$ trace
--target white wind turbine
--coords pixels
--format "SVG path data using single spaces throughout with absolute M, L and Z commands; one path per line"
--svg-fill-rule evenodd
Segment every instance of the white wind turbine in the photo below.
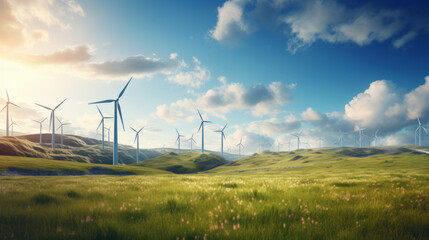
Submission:
M 300 137 L 302 133 L 302 130 L 300 133 L 296 134 L 290 134 L 293 136 L 297 138 L 297 150 L 301 149 L 299 147 L 300 141 Z
M 373 136 L 374 142 L 374 146 L 377 147 L 378 138 L 378 134 L 379 130 L 377 129 Z
M 4 110 L 6 107 L 6 136 L 9 136 L 9 126 L 10 128 L 9 121 L 9 105 L 13 105 L 14 106 L 19 107 L 19 106 L 11 102 L 10 101 L 7 89 L 6 88 L 7 100 L 6 104 L 0 112 Z
M 429 135 L 426 128 L 423 127 L 419 118 L 417 118 L 419 126 L 418 127 L 415 132 L 415 145 L 417 145 L 417 135 L 418 137 L 418 146 L 421 146 L 421 142 L 422 138 L 421 133 L 422 135 L 421 130 L 423 129 L 426 133 L 427 134 Z
M 215 131 L 213 132 L 217 132 L 221 133 L 221 155 L 223 158 L 223 140 L 226 139 L 225 134 L 224 136 L 224 131 L 227 125 L 227 123 L 223 128 L 223 129 Z
M 103 129 L 107 130 L 108 134 L 108 144 L 110 144 L 110 134 L 111 130 L 109 126 L 109 128 L 104 127 L 106 128 Z
M 184 137 L 184 135 L 180 135 L 180 134 L 176 128 L 176 131 L 178 135 L 177 139 L 176 140 L 177 144 L 178 142 L 178 151 L 180 154 L 180 138 L 183 137 Z
M 362 147 L 362 141 L 364 136 L 365 136 L 363 132 L 366 128 L 362 128 L 358 127 L 359 135 L 359 145 L 361 149 Z
M 114 104 L 114 129 L 113 158 L 113 165 L 118 165 L 119 160 L 118 157 L 118 128 L 117 124 L 118 120 L 118 111 L 120 117 L 124 132 L 126 130 L 125 129 L 122 116 L 121 109 L 119 102 L 119 100 L 122 96 L 126 89 L 132 79 L 132 76 L 125 86 L 116 99 L 112 99 L 101 101 L 89 103 L 90 104 L 94 104 L 109 103 L 113 102 Z
M 42 144 L 42 124 L 47 118 L 44 119 L 40 121 L 34 120 L 33 119 L 34 122 L 39 123 L 40 127 L 40 144 Z
M 197 144 L 196 143 L 196 142 L 193 137 L 194 133 L 193 133 L 191 137 L 190 139 L 189 137 L 188 141 L 190 141 L 191 152 L 193 149 L 193 143 Z
M 204 153 L 204 123 L 211 123 L 211 121 L 205 121 L 202 116 L 198 109 L 197 110 L 201 120 L 201 124 L 200 125 L 197 134 L 200 130 L 201 128 L 202 132 L 202 145 L 201 148 L 202 146 L 201 150 L 202 148 L 202 153 Z
M 63 126 L 68 125 L 70 125 L 70 123 L 62 123 L 58 117 L 57 118 L 57 119 L 60 124 L 60 125 L 57 129 L 57 130 L 61 128 L 61 148 L 63 148 Z
M 136 161 L 138 164 L 139 160 L 139 136 L 140 132 L 145 128 L 143 127 L 139 130 L 138 131 L 131 127 L 130 127 L 136 134 L 134 142 L 138 141 L 137 142 L 136 157 Z
M 101 120 L 97 128 L 97 131 L 100 127 L 101 125 L 102 127 L 102 135 L 101 133 L 102 139 L 102 149 L 104 149 L 104 138 L 105 140 L 104 133 L 105 132 L 104 129 L 105 129 L 104 124 L 104 120 L 106 119 L 110 119 L 113 117 L 104 117 L 104 116 L 100 110 L 98 106 L 97 107 L 97 108 L 101 116 Z
M 239 144 L 235 145 L 238 146 L 239 152 L 239 158 L 241 158 L 241 148 L 243 147 L 244 149 L 244 145 L 242 143 L 242 139 L 241 137 Z
M 63 101 L 54 108 L 52 109 L 48 107 L 41 105 L 37 103 L 34 103 L 37 105 L 46 109 L 50 110 L 51 112 L 50 119 L 50 123 L 49 128 L 50 130 L 52 125 L 52 149 L 55 149 L 55 110 L 59 108 L 64 102 L 66 99 L 63 100 Z
M 11 136 L 14 136 L 13 132 L 14 134 L 14 130 L 13 126 L 15 125 L 19 125 L 15 123 L 11 117 L 11 124 L 9 126 L 10 129 L 11 127 L 12 131 L 11 130 L 12 134 Z

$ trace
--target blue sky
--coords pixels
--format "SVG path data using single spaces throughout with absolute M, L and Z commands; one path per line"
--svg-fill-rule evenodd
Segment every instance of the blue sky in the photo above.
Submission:
M 95 106 L 87 106 L 88 102 L 116 97 L 129 78 L 135 76 L 121 102 L 123 108 L 126 131 L 120 133 L 119 143 L 133 144 L 133 134 L 127 126 L 147 125 L 148 131 L 141 134 L 141 144 L 145 147 L 175 146 L 175 128 L 188 137 L 197 131 L 199 124 L 195 109 L 199 108 L 209 120 L 215 122 L 207 127 L 207 147 L 219 151 L 219 136 L 212 132 L 228 122 L 227 145 L 232 149 L 242 137 L 248 153 L 257 151 L 260 144 L 272 145 L 280 142 L 285 150 L 291 134 L 303 130 L 303 140 L 316 148 L 320 136 L 326 141 L 323 145 L 335 145 L 340 131 L 349 132 L 365 126 L 367 135 L 372 136 L 379 128 L 381 143 L 388 145 L 412 144 L 418 116 L 426 124 L 429 120 L 429 84 L 426 80 L 429 63 L 429 20 L 426 15 L 429 5 L 423 1 L 381 1 L 374 3 L 367 1 L 288 1 L 276 0 L 184 1 L 114 1 L 107 4 L 103 1 L 20 1 L 0 0 L 2 17 L 0 47 L 1 89 L 8 89 L 12 99 L 23 108 L 11 110 L 20 126 L 14 130 L 29 133 L 38 129 L 29 119 L 42 118 L 49 113 L 33 104 L 55 105 L 65 98 L 69 98 L 57 114 L 73 124 L 65 132 L 93 137 L 99 120 Z M 107 115 L 113 115 L 112 105 L 101 105 L 101 109 Z M 348 134 L 348 145 L 356 144 L 352 134 Z M 5 115 L 0 122 L 0 128 L 4 128 Z M 196 135 L 197 145 L 200 146 L 200 135 Z M 5 93 L 0 93 L 1 100 L 5 100 Z

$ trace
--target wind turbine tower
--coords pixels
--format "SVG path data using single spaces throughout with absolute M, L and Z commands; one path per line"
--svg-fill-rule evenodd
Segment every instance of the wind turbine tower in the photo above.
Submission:
M 221 155 L 223 158 L 223 140 L 226 139 L 225 134 L 224 136 L 224 131 L 227 125 L 227 123 L 223 128 L 223 129 L 215 131 L 216 132 L 222 133 L 221 134 Z
M 55 110 L 59 108 L 64 102 L 66 99 L 63 100 L 63 101 L 54 108 L 52 109 L 48 107 L 41 105 L 37 103 L 34 103 L 37 105 L 51 111 L 50 119 L 50 123 L 49 128 L 50 130 L 52 125 L 52 149 L 55 149 Z
M 180 134 L 176 128 L 176 131 L 178 136 L 176 140 L 176 141 L 178 144 L 178 151 L 180 154 L 180 138 L 183 137 L 184 137 L 184 135 L 180 135 Z
M 358 129 L 359 133 L 359 143 L 361 149 L 362 147 L 362 142 L 364 135 L 363 131 L 367 128 L 360 128 Z
M 41 121 L 33 120 L 34 122 L 39 123 L 40 127 L 40 144 L 42 144 L 42 123 L 48 118 L 46 118 Z
M 204 153 L 204 123 L 211 123 L 211 121 L 205 121 L 202 116 L 198 109 L 197 110 L 201 120 L 201 123 L 199 127 L 198 132 L 201 130 L 202 130 L 202 153 Z
M 119 102 L 120 97 L 121 98 L 130 82 L 133 78 L 131 77 L 116 99 L 112 99 L 101 101 L 89 103 L 90 104 L 94 104 L 109 103 L 113 102 L 114 104 L 114 133 L 113 154 L 113 165 L 118 165 L 119 160 L 118 157 L 118 128 L 117 124 L 118 120 L 118 111 L 120 117 L 123 129 L 125 132 L 125 129 L 122 116 L 121 109 Z
M 130 127 L 136 134 L 134 142 L 138 141 L 137 142 L 136 157 L 136 163 L 140 162 L 139 161 L 139 136 L 140 132 L 145 128 L 143 127 L 139 130 L 138 131 L 131 127 Z
M 61 128 L 61 148 L 63 148 L 63 126 L 71 124 L 69 123 L 62 123 L 58 117 L 57 118 L 58 122 L 59 120 L 60 125 L 57 129 L 57 130 Z
M 108 144 L 110 144 L 110 134 L 111 130 L 109 126 L 109 128 L 104 127 L 106 128 L 103 129 L 107 130 L 108 134 Z
M 297 134 L 293 134 L 291 135 L 297 138 L 297 150 L 301 149 L 299 148 L 300 146 L 300 137 L 302 133 L 302 130 L 301 132 Z
M 196 145 L 196 143 L 193 137 L 194 134 L 193 133 L 190 139 L 189 137 L 188 141 L 190 141 L 191 152 L 193 149 L 193 141 Z
M 9 105 L 13 105 L 14 106 L 19 107 L 19 106 L 11 102 L 10 101 L 7 89 L 6 88 L 7 100 L 6 104 L 0 112 L 4 110 L 6 107 L 6 136 L 9 136 L 9 126 L 10 128 L 9 121 Z
M 422 134 L 421 130 L 423 129 L 426 133 L 427 134 L 429 135 L 427 131 L 428 130 L 423 127 L 419 118 L 417 118 L 419 126 L 418 127 L 416 130 L 415 135 L 415 145 L 417 145 L 417 134 L 418 136 L 418 146 L 422 146 L 421 142 L 422 138 L 421 134 Z
M 113 117 L 104 117 L 104 116 L 100 110 L 98 106 L 97 107 L 97 108 L 101 116 L 101 120 L 97 128 L 97 131 L 100 127 L 101 125 L 102 127 L 102 148 L 104 151 L 104 138 L 105 140 L 104 133 L 105 132 L 104 129 L 105 129 L 104 124 L 104 120 L 106 119 L 110 119 Z
M 241 137 L 239 144 L 237 144 L 237 145 L 239 149 L 239 158 L 241 158 L 241 147 L 245 148 L 244 147 L 242 143 L 242 139 Z
M 15 125 L 19 125 L 15 123 L 11 117 L 11 125 L 10 123 L 9 128 L 13 129 L 12 130 L 11 132 L 12 134 L 13 137 L 15 135 L 13 134 L 14 132 L 14 130 L 13 126 Z

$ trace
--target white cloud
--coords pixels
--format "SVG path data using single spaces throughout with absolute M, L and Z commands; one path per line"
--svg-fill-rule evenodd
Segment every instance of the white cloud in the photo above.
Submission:
M 429 76 L 425 76 L 425 83 L 422 85 L 418 87 L 409 93 L 405 95 L 405 101 L 407 108 L 407 115 L 408 119 L 415 119 L 418 117 L 428 120 L 429 116 Z
M 240 39 L 241 35 L 249 32 L 249 27 L 247 23 L 243 20 L 243 16 L 244 6 L 248 0 L 229 0 L 224 3 L 222 7 L 218 7 L 218 20 L 216 25 L 214 29 L 210 31 L 210 36 L 220 42 L 230 43 L 234 43 Z
M 415 38 L 417 35 L 418 34 L 414 31 L 409 31 L 408 33 L 399 38 L 400 39 L 395 40 L 393 44 L 395 48 L 400 48 L 408 42 Z
M 174 83 L 181 85 L 197 88 L 198 88 L 206 81 L 210 80 L 210 72 L 204 67 L 202 67 L 200 61 L 195 57 L 193 57 L 194 65 L 195 65 L 193 70 L 189 71 L 181 71 L 172 75 L 168 76 L 168 81 Z M 175 56 L 171 57 L 171 59 L 176 59 L 177 57 L 177 53 Z
M 315 111 L 311 108 L 307 108 L 307 110 L 302 113 L 301 114 L 301 115 L 305 121 L 320 121 L 324 119 L 324 116 L 320 113 Z

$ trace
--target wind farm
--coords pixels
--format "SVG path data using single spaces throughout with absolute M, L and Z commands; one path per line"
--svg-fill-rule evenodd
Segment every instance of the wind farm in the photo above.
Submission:
M 1 19 L 0 24 L 0 153 L 0 239 L 247 239 L 429 239 L 429 72 L 427 68 L 429 61 L 429 3 L 422 1 L 341 1 L 337 0 L 291 1 L 260 0 L 184 1 L 88 1 L 76 0 L 24 1 L 0 0 Z

